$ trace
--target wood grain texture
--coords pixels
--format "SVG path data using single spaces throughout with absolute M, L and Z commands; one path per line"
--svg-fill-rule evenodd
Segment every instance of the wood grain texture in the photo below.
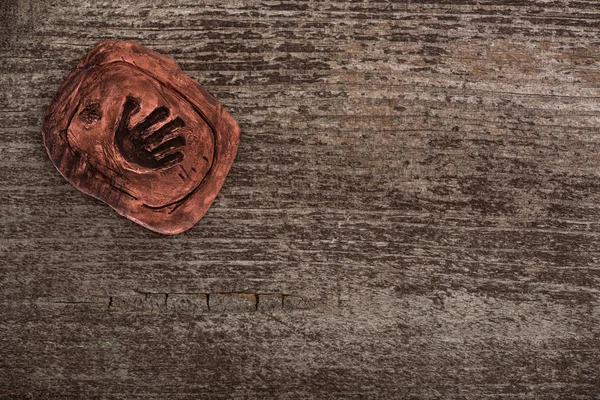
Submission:
M 2 1 L 0 47 L 0 235 L 0 398 L 219 398 L 338 399 L 600 399 L 600 134 L 600 11 L 597 1 L 417 0 L 393 2 L 233 1 Z M 120 217 L 106 205 L 78 192 L 58 174 L 44 150 L 40 127 L 45 108 L 75 62 L 100 40 L 135 40 L 174 59 L 186 73 L 201 82 L 238 121 L 242 134 L 237 158 L 215 203 L 198 225 L 180 236 L 163 237 Z

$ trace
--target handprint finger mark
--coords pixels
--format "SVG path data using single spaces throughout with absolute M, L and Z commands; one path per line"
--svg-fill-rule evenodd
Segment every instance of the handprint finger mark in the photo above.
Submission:
M 160 160 L 161 164 L 166 167 L 166 166 L 170 166 L 178 164 L 183 161 L 183 155 L 181 152 L 177 152 L 166 156 Z
M 153 126 L 160 122 L 164 121 L 170 114 L 169 110 L 165 107 L 161 106 L 152 111 L 146 118 L 135 126 L 134 130 L 139 137 L 141 138 L 146 131 Z
M 130 118 L 141 110 L 140 101 L 132 96 L 127 96 L 123 106 L 122 115 L 115 133 L 115 143 L 121 154 L 127 161 L 145 168 L 153 169 L 164 168 L 180 162 L 184 159 L 183 153 L 179 151 L 186 143 L 183 136 L 173 136 L 178 129 L 185 126 L 183 119 L 177 117 L 152 132 L 152 128 L 166 119 L 170 114 L 169 108 L 163 106 L 157 107 L 139 123 L 130 129 Z
M 159 159 L 163 158 L 167 154 L 171 152 L 172 150 L 176 150 L 180 148 L 185 145 L 185 140 L 182 136 L 178 136 L 166 141 L 152 150 L 152 153 Z
M 170 135 L 178 129 L 185 126 L 184 121 L 178 117 L 173 120 L 166 123 L 161 127 L 154 132 L 144 137 L 144 140 L 146 144 L 146 148 L 151 151 L 163 144 Z M 180 137 L 183 141 L 182 145 L 186 143 L 183 137 Z

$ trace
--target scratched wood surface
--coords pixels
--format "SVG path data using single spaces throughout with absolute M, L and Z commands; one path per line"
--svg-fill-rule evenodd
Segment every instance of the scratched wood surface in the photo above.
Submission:
M 326 2 L 300 1 L 100 1 L 5 1 L 0 2 L 0 290 L 0 399 L 110 398 L 449 399 L 600 399 L 600 8 L 596 0 L 439 0 Z M 171 57 L 220 100 L 241 126 L 242 137 L 237 159 L 214 205 L 196 227 L 181 235 L 169 237 L 147 231 L 72 187 L 56 172 L 44 150 L 40 129 L 42 116 L 57 88 L 79 58 L 100 40 L 134 40 Z

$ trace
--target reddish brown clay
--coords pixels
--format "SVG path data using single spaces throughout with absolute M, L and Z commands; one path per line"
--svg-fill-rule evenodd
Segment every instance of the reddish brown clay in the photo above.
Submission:
M 61 86 L 46 113 L 42 129 L 45 146 L 54 164 L 62 175 L 78 189 L 107 203 L 122 215 L 152 230 L 167 234 L 175 234 L 187 230 L 202 218 L 217 195 L 234 160 L 239 142 L 239 128 L 234 120 L 200 84 L 183 73 L 171 59 L 131 42 L 104 42 L 97 45 L 83 58 Z

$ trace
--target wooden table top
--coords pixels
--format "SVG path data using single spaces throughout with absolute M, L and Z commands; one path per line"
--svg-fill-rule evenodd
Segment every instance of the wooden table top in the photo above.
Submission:
M 0 305 L 0 398 L 281 399 L 600 399 L 600 179 L 600 10 L 596 1 L 415 0 L 396 2 L 230 1 L 7 1 L 0 4 Z M 117 215 L 109 206 L 80 192 L 59 175 L 44 150 L 40 128 L 45 109 L 76 61 L 102 40 L 132 40 L 168 56 L 217 97 L 242 128 L 237 158 L 211 209 L 195 227 L 180 235 L 164 237 Z

